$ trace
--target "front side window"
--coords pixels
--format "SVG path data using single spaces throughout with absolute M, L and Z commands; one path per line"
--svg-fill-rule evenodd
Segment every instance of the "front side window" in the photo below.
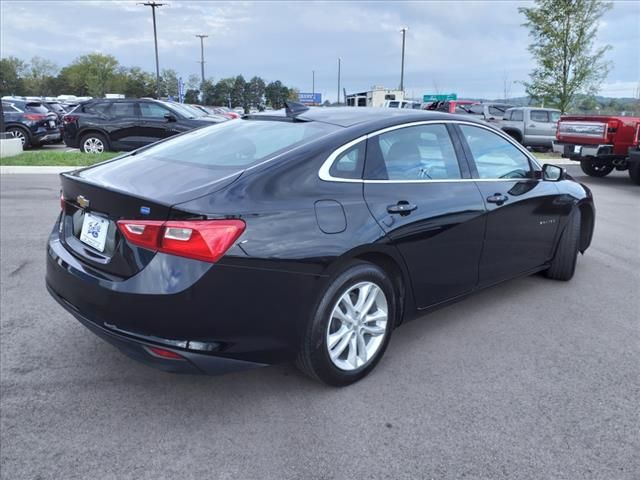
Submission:
M 97 115 L 105 115 L 109 109 L 112 103 L 102 102 L 96 103 L 89 103 L 82 106 L 82 112 Z
M 547 111 L 535 110 L 531 110 L 530 115 L 531 121 L 534 121 L 546 123 L 549 122 L 549 115 Z
M 522 121 L 524 120 L 523 111 L 521 110 L 513 110 L 511 114 L 511 121 Z
M 474 159 L 480 179 L 514 179 L 530 177 L 531 167 L 528 157 L 516 147 L 500 135 L 484 128 L 460 124 L 460 128 Z
M 144 102 L 139 104 L 140 108 L 141 116 L 145 118 L 164 119 L 166 114 L 171 114 L 171 112 L 167 109 L 162 106 L 155 103 L 151 103 Z
M 421 180 L 460 179 L 461 175 L 454 148 L 446 126 L 442 124 L 432 124 L 401 128 L 377 135 L 370 139 L 367 147 L 366 178 L 378 180 Z

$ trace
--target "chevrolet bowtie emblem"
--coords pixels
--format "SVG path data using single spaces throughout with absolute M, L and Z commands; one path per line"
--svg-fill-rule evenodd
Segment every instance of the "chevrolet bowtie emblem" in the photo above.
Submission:
M 80 207 L 85 208 L 89 207 L 90 203 L 89 199 L 86 198 L 82 195 L 78 195 L 76 199 Z

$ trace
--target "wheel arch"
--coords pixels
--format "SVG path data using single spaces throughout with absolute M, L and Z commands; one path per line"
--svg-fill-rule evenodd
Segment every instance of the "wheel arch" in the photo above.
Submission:
M 328 275 L 333 276 L 341 272 L 348 263 L 355 261 L 364 261 L 375 265 L 382 269 L 388 276 L 395 290 L 399 312 L 394 327 L 402 324 L 407 318 L 413 304 L 413 297 L 410 280 L 409 276 L 403 261 L 397 253 L 384 250 L 358 250 L 347 253 L 334 262 L 327 270 Z
M 110 142 L 109 134 L 105 131 L 99 128 L 95 127 L 86 127 L 78 132 L 77 135 L 78 142 L 80 142 L 84 136 L 88 135 L 89 134 L 98 134 L 103 135 L 109 144 Z
M 522 144 L 524 139 L 523 133 L 518 130 L 519 129 L 511 128 L 503 128 L 503 131 L 513 138 L 515 140 Z
M 593 234 L 595 221 L 595 212 L 593 207 L 590 203 L 585 201 L 578 204 L 576 208 L 580 211 L 581 216 L 579 250 L 583 254 L 589 246 L 590 246 Z

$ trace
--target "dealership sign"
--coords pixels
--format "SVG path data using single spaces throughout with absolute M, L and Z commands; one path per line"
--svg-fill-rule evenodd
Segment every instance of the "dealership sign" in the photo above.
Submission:
M 449 94 L 427 94 L 423 95 L 423 102 L 448 101 L 453 100 L 457 100 L 457 94 L 455 93 L 451 93 Z
M 298 97 L 300 102 L 304 104 L 318 104 L 322 103 L 322 98 L 321 93 L 299 93 Z

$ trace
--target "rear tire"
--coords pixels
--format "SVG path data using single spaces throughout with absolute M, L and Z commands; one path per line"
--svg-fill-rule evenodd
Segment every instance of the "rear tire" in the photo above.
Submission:
M 80 150 L 84 153 L 102 153 L 109 150 L 109 145 L 107 140 L 105 136 L 99 133 L 90 133 L 82 136 L 80 143 Z
M 579 245 L 581 222 L 581 211 L 577 208 L 571 215 L 558 243 L 555 255 L 549 268 L 545 271 L 545 275 L 549 278 L 557 280 L 566 281 L 570 280 L 574 276 L 577 260 L 577 256 L 579 249 Z
M 632 162 L 634 163 L 629 163 L 628 172 L 629 176 L 633 183 L 637 184 L 635 185 L 640 185 L 640 162 Z
M 31 145 L 30 136 L 26 129 L 19 127 L 10 127 L 6 129 L 6 132 L 10 132 L 13 133 L 14 137 L 21 140 L 23 149 L 28 149 Z
M 383 355 L 389 342 L 398 311 L 394 287 L 383 270 L 377 266 L 367 262 L 357 262 L 350 265 L 334 279 L 324 293 L 308 326 L 296 363 L 299 369 L 312 378 L 333 386 L 344 386 L 357 382 L 373 370 Z
M 580 165 L 583 172 L 588 175 L 594 177 L 604 177 L 613 171 L 614 166 L 610 164 L 598 162 L 597 160 L 593 159 L 584 159 L 580 161 Z

